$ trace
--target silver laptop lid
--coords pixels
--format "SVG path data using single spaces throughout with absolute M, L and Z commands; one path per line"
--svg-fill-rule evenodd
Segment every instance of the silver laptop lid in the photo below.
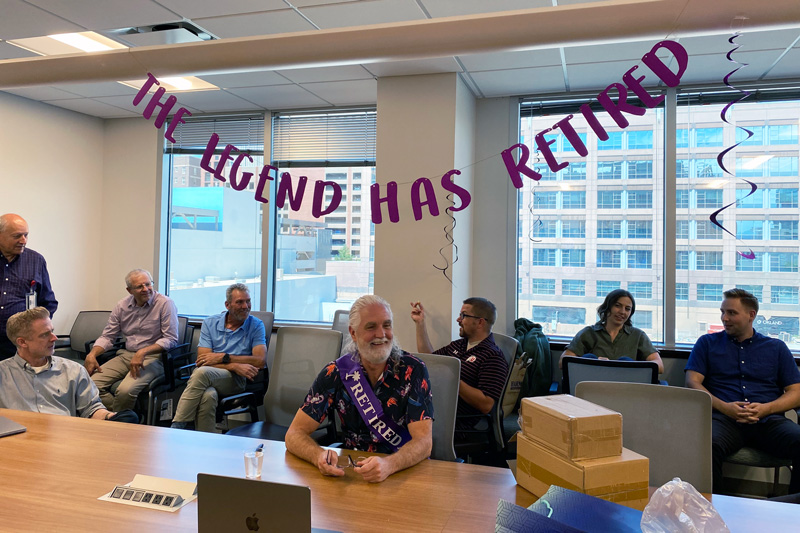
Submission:
M 27 428 L 7 418 L 0 416 L 0 437 L 3 437 L 20 433 L 25 432 Z
M 285 531 L 311 533 L 311 493 L 309 487 L 264 481 L 221 476 L 199 473 L 197 477 L 198 503 L 198 533 L 239 532 L 258 531 L 262 532 Z

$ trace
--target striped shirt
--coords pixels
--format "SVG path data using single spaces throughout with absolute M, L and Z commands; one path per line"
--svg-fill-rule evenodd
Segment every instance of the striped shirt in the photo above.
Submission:
M 495 343 L 491 332 L 488 337 L 471 349 L 467 349 L 467 340 L 462 338 L 454 341 L 448 345 L 435 351 L 434 354 L 454 356 L 461 360 L 461 380 L 470 386 L 477 388 L 486 395 L 498 402 L 505 386 L 508 375 L 508 366 L 501 350 Z M 479 410 L 471 406 L 459 397 L 457 415 L 472 415 L 481 414 Z M 469 419 L 464 421 L 458 421 L 456 425 L 457 429 L 467 429 L 473 427 L 478 419 Z

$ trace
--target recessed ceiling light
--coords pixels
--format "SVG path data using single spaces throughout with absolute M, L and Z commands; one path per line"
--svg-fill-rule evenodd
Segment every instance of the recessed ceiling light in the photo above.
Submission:
M 170 91 L 189 91 L 212 90 L 218 90 L 220 88 L 199 78 L 191 76 L 185 77 L 170 77 L 158 78 L 159 85 Z M 142 87 L 147 80 L 145 79 L 138 80 L 120 81 L 123 85 L 131 87 L 138 90 Z M 154 84 L 151 88 L 149 92 L 154 92 L 160 87 Z
M 127 46 L 94 32 L 82 32 L 80 33 L 54 34 L 49 36 L 29 38 L 7 41 L 8 43 L 40 55 L 47 56 L 103 51 L 118 49 L 126 49 Z

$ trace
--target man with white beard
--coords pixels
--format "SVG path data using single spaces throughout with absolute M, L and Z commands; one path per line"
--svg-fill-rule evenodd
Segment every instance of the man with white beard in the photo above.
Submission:
M 298 411 L 285 437 L 286 448 L 293 454 L 317 466 L 323 475 L 344 476 L 344 469 L 336 465 L 337 455 L 334 451 L 322 449 L 310 436 L 327 417 L 329 409 L 337 411 L 341 424 L 345 448 L 391 454 L 384 457 L 371 456 L 357 462 L 354 471 L 370 482 L 381 482 L 393 473 L 415 465 L 431 455 L 433 408 L 428 372 L 423 362 L 402 350 L 393 339 L 391 308 L 383 298 L 366 294 L 354 302 L 349 315 L 349 338 L 345 355 L 327 365 L 316 378 L 303 405 Z

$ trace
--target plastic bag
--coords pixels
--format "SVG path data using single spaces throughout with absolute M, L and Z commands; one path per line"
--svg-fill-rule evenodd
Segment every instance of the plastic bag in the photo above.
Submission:
M 701 495 L 690 483 L 682 481 L 677 477 L 665 484 L 656 491 L 651 498 L 642 515 L 641 528 L 643 533 L 671 533 L 675 532 L 698 533 L 706 533 L 729 532 L 728 528 L 712 504 Z

